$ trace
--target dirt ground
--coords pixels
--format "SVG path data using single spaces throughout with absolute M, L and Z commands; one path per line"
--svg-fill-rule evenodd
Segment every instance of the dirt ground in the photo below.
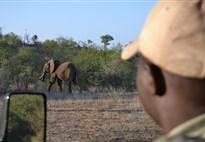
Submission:
M 116 141 L 137 142 L 148 142 L 152 141 L 158 137 L 163 134 L 161 130 L 145 112 L 141 106 L 139 99 L 136 95 L 132 96 L 128 97 L 112 97 L 92 99 L 88 98 L 74 98 L 52 99 L 48 99 L 47 130 L 47 142 L 90 142 L 107 141 L 112 142 Z

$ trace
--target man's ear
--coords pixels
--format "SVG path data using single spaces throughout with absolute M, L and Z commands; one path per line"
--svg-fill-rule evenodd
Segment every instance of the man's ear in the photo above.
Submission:
M 150 70 L 153 77 L 155 83 L 155 87 L 156 93 L 157 95 L 162 96 L 165 94 L 166 90 L 166 85 L 164 76 L 162 72 L 159 67 L 155 66 L 157 65 L 149 64 Z

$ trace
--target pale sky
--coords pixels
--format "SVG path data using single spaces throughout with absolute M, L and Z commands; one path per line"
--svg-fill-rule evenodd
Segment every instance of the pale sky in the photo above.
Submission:
M 6 1 L 0 0 L 0 26 L 2 29 L 3 35 L 7 33 L 12 32 L 23 37 L 27 31 L 31 38 L 35 33 L 41 42 L 47 39 L 54 39 L 60 36 L 66 37 L 68 38 L 72 37 L 76 41 L 87 41 L 88 39 L 92 40 L 95 44 L 101 44 L 100 36 L 107 34 L 110 34 L 114 39 L 113 43 L 117 43 L 119 42 L 124 45 L 129 42 L 137 38 L 148 14 L 154 5 L 156 4 L 157 0 L 137 0 L 127 1 L 123 0 L 113 1 L 109 1 L 103 0 L 99 1 L 95 0 L 90 1 L 80 0 L 82 1 L 74 0 L 55 1 L 53 0 L 47 1 L 37 0 L 33 1 L 4 0 Z

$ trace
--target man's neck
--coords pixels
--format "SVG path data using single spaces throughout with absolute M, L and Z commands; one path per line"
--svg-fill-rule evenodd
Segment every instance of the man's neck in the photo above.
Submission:
M 172 129 L 181 124 L 195 117 L 200 115 L 201 114 L 205 113 L 205 105 L 203 106 L 199 106 L 188 101 L 184 99 L 182 100 L 178 99 L 170 99 L 169 97 L 168 101 L 164 101 L 164 102 L 160 107 L 159 109 L 161 109 L 160 121 L 161 124 L 160 124 L 165 132 L 167 133 L 171 131 Z

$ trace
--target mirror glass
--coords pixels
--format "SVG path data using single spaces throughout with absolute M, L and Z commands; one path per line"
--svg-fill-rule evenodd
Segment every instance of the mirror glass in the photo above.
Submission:
M 10 96 L 9 100 L 8 117 L 7 142 L 15 142 L 13 141 L 20 142 L 43 142 L 45 137 L 45 119 L 46 115 L 45 108 L 45 100 L 43 96 L 42 95 L 32 94 L 14 94 Z

